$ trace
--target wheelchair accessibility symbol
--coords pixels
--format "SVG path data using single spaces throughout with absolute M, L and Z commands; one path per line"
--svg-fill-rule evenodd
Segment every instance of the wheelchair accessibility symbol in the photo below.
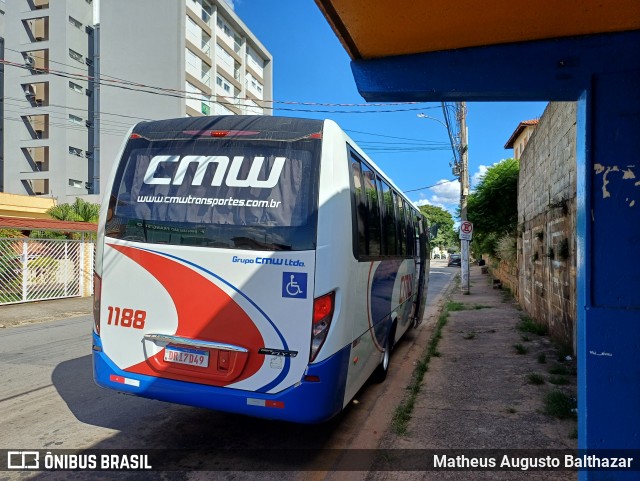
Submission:
M 283 272 L 282 291 L 282 297 L 295 298 L 307 298 L 307 273 L 293 272 Z

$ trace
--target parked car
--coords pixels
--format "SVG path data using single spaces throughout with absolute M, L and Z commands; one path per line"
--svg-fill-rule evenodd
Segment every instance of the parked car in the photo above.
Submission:
M 446 265 L 451 266 L 461 266 L 461 255 L 459 254 L 451 254 L 449 257 L 448 264 Z

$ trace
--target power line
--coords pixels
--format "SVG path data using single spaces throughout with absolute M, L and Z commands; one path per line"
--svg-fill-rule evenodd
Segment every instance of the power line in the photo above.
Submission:
M 453 179 L 449 180 L 444 180 L 432 185 L 415 189 L 407 190 L 402 191 L 406 193 L 424 190 L 440 185 L 447 183 L 454 182 L 458 181 L 458 179 Z
M 179 93 L 183 99 L 194 93 L 183 90 L 167 88 L 140 83 L 106 74 L 101 72 L 100 79 L 83 73 L 79 74 L 55 70 L 47 68 L 35 68 L 4 60 L 0 60 L 7 65 L 32 70 L 36 70 L 60 76 L 68 75 L 77 80 L 92 81 L 104 86 L 119 87 L 114 83 L 122 83 L 126 85 L 138 87 L 141 92 L 156 94 L 165 93 L 169 95 Z M 419 105 L 418 102 L 360 103 L 329 103 L 258 99 L 258 102 L 276 104 L 327 107 L 364 107 L 371 108 L 408 105 Z M 368 113 L 368 111 L 343 111 L 294 109 L 279 107 L 279 110 L 287 110 L 309 112 L 350 113 Z M 385 111 L 374 111 L 379 113 L 433 109 L 440 108 L 436 106 L 423 106 L 422 108 L 383 110 Z M 245 101 L 255 101 L 247 97 L 230 97 L 214 94 L 218 97 L 229 98 Z M 50 60 L 49 62 L 80 70 L 77 66 Z M 4 47 L 5 49 L 17 53 L 23 54 L 24 52 Z M 44 60 L 43 57 L 31 54 L 35 58 Z M 154 92 L 141 89 L 153 89 L 159 92 Z M 205 92 L 200 96 L 208 96 Z M 253 106 L 249 104 L 244 107 Z M 196 100 L 200 97 L 192 98 Z

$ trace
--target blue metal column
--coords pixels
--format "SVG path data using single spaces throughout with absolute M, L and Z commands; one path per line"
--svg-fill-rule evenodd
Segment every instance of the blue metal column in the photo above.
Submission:
M 578 153 L 578 355 L 579 449 L 640 449 L 640 209 L 640 83 L 640 68 L 628 69 L 631 65 L 619 65 L 619 71 L 593 74 L 589 87 L 579 101 L 578 118 L 579 146 Z M 628 473 L 580 472 L 580 480 L 637 480 L 640 476 L 639 471 Z
M 640 31 L 629 32 L 446 51 L 352 62 L 352 68 L 359 91 L 367 101 L 457 101 L 556 100 L 578 101 L 577 196 L 578 200 L 577 227 L 578 250 L 577 255 L 578 401 L 579 449 L 640 450 Z M 640 480 L 640 471 L 599 473 L 592 470 L 579 472 L 580 480 Z

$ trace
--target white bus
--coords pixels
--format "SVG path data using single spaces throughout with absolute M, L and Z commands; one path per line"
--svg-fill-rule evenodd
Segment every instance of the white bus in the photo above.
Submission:
M 417 325 L 423 314 L 429 267 L 427 223 L 419 211 L 334 122 L 266 116 L 222 116 L 178 119 L 140 123 L 132 129 L 108 182 L 100 216 L 96 265 L 93 347 L 94 378 L 100 386 L 144 397 L 260 417 L 307 423 L 321 422 L 341 411 L 373 373 L 381 381 L 386 376 L 391 349 L 410 326 Z

